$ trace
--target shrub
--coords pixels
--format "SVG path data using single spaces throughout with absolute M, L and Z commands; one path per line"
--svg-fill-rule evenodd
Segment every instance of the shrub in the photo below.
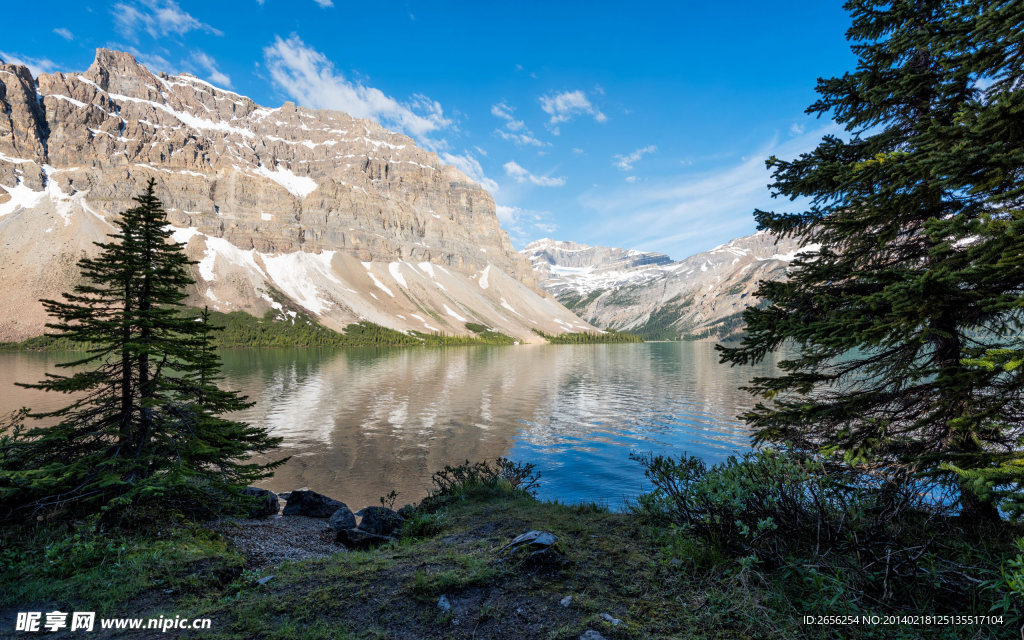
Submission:
M 481 497 L 504 496 L 508 497 L 527 496 L 534 496 L 539 482 L 540 474 L 535 472 L 535 465 L 531 463 L 519 463 L 500 457 L 492 462 L 486 461 L 471 463 L 467 460 L 463 463 L 455 466 L 447 465 L 441 470 L 434 473 L 431 479 L 433 486 L 428 496 L 421 504 L 421 508 L 428 510 L 449 502 L 470 496 Z
M 906 597 L 922 599 L 939 608 L 953 609 L 987 577 L 996 577 L 1005 536 L 1001 530 L 967 532 L 951 510 L 956 496 L 935 495 L 935 489 L 903 473 L 856 469 L 783 451 L 765 450 L 730 458 L 709 468 L 701 459 L 684 455 L 679 458 L 634 454 L 630 457 L 641 462 L 654 490 L 638 498 L 632 510 L 647 521 L 673 525 L 707 540 L 714 548 L 770 571 L 778 568 L 799 582 L 818 584 L 821 589 L 864 601 L 889 602 Z

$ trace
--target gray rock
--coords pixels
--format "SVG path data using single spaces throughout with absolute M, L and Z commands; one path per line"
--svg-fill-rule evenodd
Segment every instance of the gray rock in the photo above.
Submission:
M 387 536 L 392 535 L 402 524 L 404 520 L 399 514 L 392 510 L 385 507 L 366 507 L 358 512 L 362 519 L 359 525 L 359 529 L 373 534 Z
M 345 504 L 313 491 L 303 490 L 296 490 L 291 493 L 283 511 L 283 515 L 297 515 L 316 518 L 328 518 L 339 508 L 348 508 Z
M 550 547 L 556 543 L 558 539 L 555 535 L 545 531 L 531 530 L 517 537 L 502 549 L 502 551 L 510 550 L 514 550 L 521 547 L 525 547 L 532 550 L 542 550 Z
M 345 529 L 337 532 L 336 540 L 339 542 L 352 549 L 362 550 L 374 548 L 395 539 L 391 537 L 379 535 L 367 532 L 357 528 Z
M 346 529 L 351 529 L 356 527 L 356 520 L 355 516 L 349 508 L 344 506 L 340 507 L 330 516 L 329 523 L 330 528 L 336 532 Z
M 439 609 L 445 612 L 449 611 L 452 607 L 450 602 L 446 595 L 441 595 L 438 601 L 437 605 Z
M 560 600 L 559 604 L 563 607 L 569 607 L 573 599 L 571 595 L 565 597 Z
M 604 620 L 615 626 L 622 624 L 622 620 L 615 618 L 608 613 L 606 612 L 600 614 L 600 617 Z
M 247 487 L 242 490 L 242 495 L 256 497 L 257 499 L 250 507 L 247 517 L 254 518 L 277 514 L 280 509 L 280 504 L 277 495 L 266 489 L 255 487 Z
M 275 577 L 274 575 L 270 575 L 259 579 L 256 583 L 260 585 L 264 585 L 266 584 Z
M 605 636 L 598 632 L 594 630 L 588 630 L 579 637 L 579 640 L 607 640 Z

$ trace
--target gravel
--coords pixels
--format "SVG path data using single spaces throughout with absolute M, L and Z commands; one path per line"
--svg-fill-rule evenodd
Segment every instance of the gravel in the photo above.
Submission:
M 326 520 L 301 516 L 278 516 L 255 519 L 224 518 L 211 523 L 211 527 L 229 539 L 248 560 L 247 566 L 268 566 L 290 561 L 324 557 L 346 551 L 345 547 L 335 542 L 335 533 L 328 528 Z

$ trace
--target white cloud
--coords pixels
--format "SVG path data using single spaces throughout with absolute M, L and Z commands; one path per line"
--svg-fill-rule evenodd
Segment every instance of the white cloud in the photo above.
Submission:
M 629 183 L 633 183 L 637 181 L 637 177 L 632 175 L 625 178 L 625 181 Z
M 231 87 L 231 81 L 229 76 L 219 70 L 216 66 L 216 62 L 212 57 L 201 51 L 195 51 L 192 55 L 193 60 L 207 71 L 207 77 L 212 83 L 229 88 Z
M 521 183 L 529 182 L 537 186 L 552 187 L 563 186 L 566 181 L 565 177 L 552 178 L 547 176 L 538 176 L 530 172 L 514 161 L 510 161 L 502 165 L 507 175 L 513 178 L 516 182 Z
M 596 190 L 582 196 L 580 200 L 583 207 L 592 211 L 596 219 L 591 229 L 593 236 L 599 240 L 638 249 L 662 251 L 670 255 L 683 256 L 707 249 L 735 237 L 754 232 L 752 213 L 755 208 L 770 208 L 779 204 L 771 198 L 768 186 L 772 178 L 763 161 L 772 154 L 782 158 L 791 158 L 814 148 L 824 134 L 842 134 L 842 128 L 833 124 L 781 142 L 776 137 L 735 164 L 713 172 L 687 173 L 658 180 L 638 180 L 615 188 Z
M 174 0 L 142 0 L 131 4 L 117 3 L 112 10 L 118 31 L 131 40 L 137 40 L 138 30 L 141 28 L 154 38 L 166 37 L 172 35 L 181 36 L 193 30 L 200 30 L 216 35 L 224 35 L 221 31 L 200 21 L 180 8 Z
M 543 234 L 548 235 L 553 233 L 559 228 L 553 221 L 550 213 L 546 211 L 537 211 L 514 206 L 509 206 L 498 204 L 496 208 L 496 213 L 502 228 L 508 232 L 514 246 L 521 247 L 538 238 Z
M 22 65 L 28 68 L 32 75 L 37 77 L 41 74 L 46 73 L 53 73 L 57 67 L 56 63 L 46 58 L 36 58 L 0 51 L 0 59 L 10 64 Z
M 51 31 L 56 34 L 68 41 L 73 41 L 74 37 L 73 33 L 69 29 L 62 27 L 58 27 L 60 28 L 55 28 Z
M 538 147 L 549 146 L 550 143 L 545 143 L 534 137 L 528 132 L 520 134 L 509 132 L 500 129 L 496 129 L 494 133 L 503 139 L 512 142 L 518 146 L 536 146 Z
M 470 153 L 466 152 L 460 155 L 443 152 L 438 155 L 443 162 L 454 166 L 461 171 L 468 177 L 478 183 L 487 190 L 493 193 L 499 190 L 498 184 L 493 180 L 486 177 L 480 163 Z
M 314 0 L 314 2 L 322 8 L 329 8 L 334 6 L 332 0 Z
M 550 116 L 549 125 L 555 135 L 559 134 L 557 124 L 569 121 L 578 115 L 591 115 L 597 123 L 607 121 L 607 116 L 595 107 L 581 90 L 574 91 L 566 91 L 552 95 L 546 95 L 539 98 L 542 110 Z
M 445 117 L 441 104 L 422 95 L 414 95 L 409 102 L 403 103 L 375 88 L 351 81 L 335 70 L 334 65 L 323 54 L 308 46 L 295 34 L 285 40 L 276 35 L 274 43 L 264 49 L 266 66 L 274 83 L 283 91 L 297 102 L 308 107 L 340 110 L 358 118 L 373 118 L 385 126 L 395 128 L 415 138 L 422 144 L 431 149 L 444 148 L 444 142 L 433 139 L 430 135 L 452 126 L 452 121 Z
M 623 171 L 632 171 L 634 163 L 640 160 L 643 155 L 653 153 L 658 149 L 654 144 L 638 149 L 627 155 L 617 155 L 613 156 L 618 160 L 613 164 Z
M 518 146 L 534 146 L 539 147 L 550 146 L 550 143 L 546 143 L 535 137 L 532 131 L 526 128 L 524 121 L 515 118 L 514 114 L 515 108 L 503 102 L 491 106 L 490 112 L 495 116 L 505 121 L 504 129 L 497 129 L 494 133 L 503 139 L 512 142 Z
M 805 132 L 805 126 L 800 123 L 794 123 L 789 127 L 789 132 L 791 136 L 799 136 Z

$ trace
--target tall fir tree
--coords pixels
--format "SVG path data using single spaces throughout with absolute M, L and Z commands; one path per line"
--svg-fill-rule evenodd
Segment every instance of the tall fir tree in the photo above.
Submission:
M 786 282 L 762 282 L 756 295 L 765 303 L 744 313 L 749 329 L 740 347 L 720 347 L 723 362 L 746 365 L 786 345 L 795 353 L 780 363 L 781 375 L 755 378 L 747 389 L 764 399 L 744 416 L 759 443 L 769 441 L 839 456 L 853 464 L 899 465 L 940 480 L 959 482 L 964 515 L 994 519 L 999 499 L 1018 494 L 1024 473 L 1021 463 L 1024 392 L 1020 363 L 1024 278 L 1024 89 L 1021 72 L 1024 3 L 1007 1 L 857 0 L 845 4 L 853 19 L 848 35 L 859 61 L 855 71 L 818 82 L 819 99 L 807 112 L 831 116 L 845 127 L 850 137 L 826 136 L 815 150 L 790 161 L 770 158 L 775 195 L 809 200 L 809 210 L 798 214 L 755 212 L 760 229 L 801 239 L 806 251 L 793 262 Z
M 42 301 L 55 321 L 47 325 L 54 336 L 89 346 L 85 357 L 59 365 L 70 373 L 50 375 L 30 388 L 73 394 L 74 400 L 59 410 L 27 415 L 45 423 L 30 429 L 16 423 L 0 443 L 0 505 L 7 507 L 7 517 L 52 512 L 75 514 L 102 509 L 111 514 L 123 513 L 127 507 L 187 510 L 208 508 L 233 498 L 244 485 L 267 476 L 283 461 L 266 464 L 249 463 L 250 455 L 269 452 L 281 442 L 262 429 L 218 416 L 249 406 L 243 397 L 217 388 L 219 361 L 213 349 L 208 311 L 197 318 L 182 313 L 188 287 L 195 283 L 187 268 L 192 264 L 174 241 L 152 179 L 143 194 L 135 198 L 137 205 L 121 214 L 110 242 L 98 243 L 99 256 L 80 260 L 82 282 L 60 300 Z

